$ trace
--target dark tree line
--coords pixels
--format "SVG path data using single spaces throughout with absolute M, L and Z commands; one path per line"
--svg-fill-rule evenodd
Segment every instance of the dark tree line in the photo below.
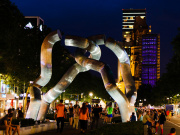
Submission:
M 0 3 L 0 73 L 6 75 L 4 79 L 8 80 L 8 84 L 12 86 L 14 85 L 19 86 L 19 90 L 23 90 L 24 82 L 28 86 L 29 81 L 34 81 L 40 74 L 40 56 L 41 46 L 44 39 L 52 30 L 45 25 L 42 32 L 37 29 L 39 28 L 28 29 L 24 29 L 25 23 L 24 16 L 19 10 L 16 5 L 12 3 L 8 0 L 1 0 Z M 57 84 L 57 83 L 68 69 L 75 63 L 73 56 L 69 52 L 69 51 L 62 46 L 63 41 L 59 41 L 54 45 L 52 53 L 52 62 L 53 66 L 52 73 L 52 78 L 48 84 L 42 90 L 45 92 Z M 110 98 L 106 91 L 103 84 L 102 79 L 92 75 L 88 72 L 85 72 L 78 75 L 73 82 L 67 89 L 66 93 L 83 93 L 88 95 L 89 90 L 93 92 L 98 96 L 104 98 Z

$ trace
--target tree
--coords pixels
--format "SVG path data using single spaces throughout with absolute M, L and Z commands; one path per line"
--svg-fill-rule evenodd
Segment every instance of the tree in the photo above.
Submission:
M 167 70 L 167 72 L 162 75 L 162 76 L 157 83 L 157 85 L 154 89 L 153 87 L 154 101 L 153 99 L 154 104 L 162 104 L 167 102 L 166 99 L 168 97 L 173 97 L 175 95 L 179 94 L 180 82 L 180 48 L 180 29 L 178 29 L 178 34 L 174 39 L 171 44 L 173 45 L 174 54 L 172 58 L 169 63 L 168 63 L 166 68 Z
M 40 56 L 41 46 L 44 39 L 51 31 L 51 29 L 46 26 L 45 25 L 43 31 L 39 31 L 38 28 L 34 27 L 33 29 L 24 29 L 25 24 L 24 21 L 24 17 L 17 7 L 8 0 L 3 0 L 1 1 L 0 2 L 0 34 L 0 73 L 6 75 L 11 76 L 12 80 L 18 81 L 18 86 L 23 86 L 24 84 L 34 80 L 40 75 Z M 56 62 L 53 63 L 53 67 L 54 69 L 58 68 L 58 71 L 55 70 L 54 76 L 57 73 L 63 72 L 67 69 L 66 64 L 71 63 L 70 56 L 63 46 L 59 48 L 53 49 L 54 55 L 53 53 L 53 58 Z M 58 65 L 57 62 L 61 63 L 63 65 Z M 57 43 L 60 47 L 60 43 L 61 42 Z M 57 51 L 55 50 L 58 49 Z

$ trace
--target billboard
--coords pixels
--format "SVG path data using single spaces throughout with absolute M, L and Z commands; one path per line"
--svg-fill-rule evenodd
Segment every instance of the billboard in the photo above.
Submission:
M 90 102 L 95 103 L 100 103 L 100 99 L 92 99 L 92 101 Z

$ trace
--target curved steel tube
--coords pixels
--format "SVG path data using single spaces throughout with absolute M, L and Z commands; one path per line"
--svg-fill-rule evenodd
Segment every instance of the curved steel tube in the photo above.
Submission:
M 129 102 L 127 98 L 124 93 L 120 90 L 119 89 L 116 85 L 111 71 L 109 67 L 105 64 L 103 62 L 99 62 L 99 61 L 88 58 L 82 55 L 82 53 L 80 51 L 75 54 L 75 59 L 77 63 L 84 67 L 97 71 L 101 74 L 104 84 L 105 88 L 107 91 L 111 96 L 118 104 L 121 112 L 121 117 L 123 122 L 127 122 L 128 121 L 130 117 L 128 111 L 129 113 L 130 107 Z
M 109 38 L 105 43 L 105 36 L 103 35 L 99 35 L 97 36 L 93 36 L 88 38 L 88 39 L 75 36 L 66 36 L 65 43 L 65 45 L 70 46 L 81 48 L 82 49 L 77 49 L 77 51 L 75 55 L 75 59 L 77 63 L 72 66 L 64 75 L 61 79 L 56 86 L 49 90 L 43 97 L 37 120 L 44 120 L 46 114 L 49 107 L 50 103 L 58 97 L 62 92 L 65 89 L 69 86 L 79 72 L 83 72 L 88 70 L 91 69 L 99 72 L 101 75 L 103 79 L 104 85 L 107 91 L 118 104 L 121 112 L 122 121 L 125 122 L 129 120 L 131 112 L 134 111 L 134 105 L 137 94 L 131 74 L 129 64 L 129 58 L 124 50 L 121 46 L 117 45 L 117 42 L 112 39 Z M 107 47 L 113 51 L 118 58 L 121 64 L 121 69 L 123 74 L 122 74 L 126 89 L 126 95 L 116 86 L 115 81 L 112 75 L 110 68 L 105 64 L 99 61 L 101 55 L 101 51 L 98 45 L 102 45 L 103 44 L 107 45 L 105 46 Z M 46 61 L 43 59 L 41 65 L 42 63 L 41 69 L 42 67 L 41 73 L 42 77 L 38 78 L 35 82 L 35 86 L 36 84 L 39 87 L 43 86 L 47 84 L 51 77 L 51 75 L 52 65 L 48 66 L 47 65 L 52 61 Z M 90 55 L 88 59 L 85 55 L 84 57 L 84 53 L 83 49 L 90 52 Z M 47 55 L 51 55 L 52 51 L 52 47 L 50 51 Z M 46 53 L 42 53 L 41 57 L 45 57 Z M 47 75 L 47 76 L 46 80 L 44 77 Z M 47 64 L 44 64 L 44 60 Z M 51 68 L 46 68 L 49 67 Z
M 69 86 L 77 75 L 78 73 L 87 71 L 88 70 L 90 69 L 86 68 L 85 68 L 81 66 L 77 63 L 68 69 L 68 70 L 63 76 L 60 81 L 56 84 L 56 86 L 49 90 L 43 97 L 41 103 L 41 105 L 37 119 L 38 120 L 44 120 L 47 112 L 49 108 L 50 103 L 52 103 L 63 91 L 64 90 Z M 100 59 L 101 53 L 99 46 L 96 46 L 92 41 L 88 41 L 87 39 L 74 36 L 66 36 L 65 43 L 65 45 L 70 46 L 74 45 L 80 48 L 87 48 L 87 49 L 91 54 L 90 58 L 91 57 L 98 60 Z
M 53 45 L 58 41 L 62 39 L 61 34 L 59 30 L 52 32 L 51 33 L 47 35 L 42 44 L 41 49 L 41 73 L 39 77 L 35 80 L 33 84 L 33 88 L 31 88 L 30 93 L 30 104 L 27 113 L 26 118 L 32 118 L 36 120 L 39 110 L 41 103 L 41 88 L 47 84 L 51 78 L 52 72 L 52 51 Z
M 61 34 L 59 30 L 52 32 L 51 33 L 47 35 L 42 44 L 41 49 L 41 72 L 40 76 L 36 79 L 34 83 L 35 85 L 44 86 L 48 83 L 51 78 L 52 74 L 52 49 L 54 45 L 57 41 L 61 40 L 62 38 Z
M 100 72 L 103 79 L 104 84 L 107 91 L 118 104 L 121 112 L 122 121 L 125 122 L 129 120 L 132 111 L 133 113 L 134 111 L 134 105 L 137 95 L 136 89 L 135 88 L 134 81 L 131 75 L 130 68 L 129 64 L 130 64 L 128 55 L 127 54 L 124 49 L 117 45 L 115 44 L 117 44 L 113 39 L 109 38 L 106 42 L 106 44 L 105 45 L 115 53 L 119 60 L 121 64 L 121 69 L 123 73 L 123 78 L 126 88 L 127 94 L 126 96 L 120 91 L 116 85 L 113 77 L 110 72 L 111 72 L 110 68 L 108 66 L 101 62 L 91 59 L 88 58 L 82 55 L 84 54 L 80 52 L 80 51 L 75 54 L 75 58 L 76 62 L 80 64 L 81 66 Z
M 114 52 L 114 53 L 117 57 L 120 63 L 120 68 L 122 75 L 123 80 L 125 85 L 126 91 L 126 95 L 130 102 L 130 104 L 134 106 L 135 101 L 137 97 L 137 92 L 136 90 L 134 81 L 131 74 L 130 63 L 129 58 L 125 50 L 114 40 L 110 38 L 108 38 L 105 44 L 106 48 L 107 47 Z

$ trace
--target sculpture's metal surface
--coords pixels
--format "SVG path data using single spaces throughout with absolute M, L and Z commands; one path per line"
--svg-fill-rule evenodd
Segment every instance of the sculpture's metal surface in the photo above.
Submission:
M 133 79 L 131 75 L 129 63 L 130 63 L 129 60 L 128 56 L 124 49 L 123 49 L 116 44 L 118 43 L 111 39 L 108 39 L 105 44 L 105 45 L 115 53 L 119 60 L 122 65 L 121 69 L 124 71 L 123 79 L 126 87 L 127 97 L 126 96 L 116 85 L 110 69 L 107 65 L 103 63 L 96 60 L 91 59 L 86 57 L 79 51 L 75 54 L 75 58 L 76 62 L 82 66 L 99 72 L 101 75 L 103 79 L 104 85 L 107 91 L 116 102 L 117 102 L 121 112 L 122 121 L 125 122 L 129 120 L 130 116 L 132 111 L 134 111 L 134 103 L 135 103 L 133 99 L 136 99 L 136 91 Z M 128 99 L 129 96 L 129 101 Z
M 37 106 L 39 110 L 38 117 L 37 116 L 37 110 L 33 116 L 28 114 L 27 116 L 39 120 L 44 120 L 48 109 L 50 104 L 70 85 L 77 75 L 78 73 L 90 70 L 94 70 L 100 73 L 102 77 L 105 87 L 107 91 L 116 102 L 117 102 L 120 109 L 122 120 L 124 122 L 128 121 L 131 113 L 135 111 L 134 109 L 134 105 L 137 95 L 133 79 L 130 71 L 129 58 L 127 54 L 120 44 L 114 40 L 110 38 L 106 40 L 104 35 L 93 36 L 88 38 L 84 38 L 75 36 L 66 36 L 65 41 L 65 45 L 68 46 L 78 47 L 78 48 L 75 54 L 75 59 L 77 63 L 70 67 L 68 71 L 64 75 L 58 83 L 44 95 L 41 101 L 41 106 Z M 111 71 L 109 67 L 105 63 L 98 61 L 101 56 L 101 51 L 98 45 L 103 45 L 103 44 L 115 53 L 119 60 L 121 64 L 122 76 L 125 84 L 126 90 L 126 95 L 117 87 Z M 52 71 L 52 65 L 50 59 L 42 59 L 45 58 L 51 58 L 52 48 L 54 43 L 59 40 L 58 32 L 54 32 L 55 36 L 48 36 L 50 37 L 54 37 L 54 42 L 50 42 L 49 49 L 48 45 L 40 50 L 44 53 L 41 53 L 41 76 L 35 81 L 34 85 L 37 85 L 37 95 L 39 95 L 41 87 L 46 85 L 51 77 Z M 35 99 L 39 99 L 37 100 L 31 100 L 33 105 L 38 101 L 38 104 L 40 104 L 40 98 L 34 98 Z M 86 51 L 91 52 L 89 58 L 84 55 Z M 33 107 L 31 107 L 27 112 L 32 112 Z M 33 98 L 33 92 L 31 96 Z M 49 52 L 47 53 L 48 48 Z M 46 50 L 46 52 L 42 51 Z M 35 92 L 35 87 L 34 90 Z M 36 118 L 35 116 L 36 113 Z
M 42 44 L 41 49 L 41 73 L 39 77 L 34 81 L 33 85 L 34 86 L 30 88 L 30 103 L 26 116 L 26 118 L 32 118 L 36 120 L 39 110 L 41 103 L 41 88 L 47 84 L 51 78 L 52 72 L 52 51 L 53 45 L 58 41 L 62 39 L 61 34 L 59 30 L 52 32 L 51 33 L 47 35 Z
M 89 70 L 88 68 L 83 67 L 76 63 L 68 70 L 57 84 L 56 86 L 51 89 L 43 96 L 39 113 L 37 119 L 38 120 L 44 120 L 45 117 L 49 107 L 50 103 L 52 103 L 63 91 L 64 90 L 69 86 L 77 75 L 78 73 L 83 72 Z M 65 40 L 65 45 L 70 46 L 72 46 L 74 42 L 75 46 L 76 46 L 80 48 L 87 48 L 87 49 L 91 54 L 90 56 L 91 58 L 99 60 L 101 55 L 101 52 L 99 46 L 96 46 L 95 43 L 91 42 L 90 41 L 89 43 L 87 39 L 73 36 L 74 37 L 68 36 L 67 37 Z M 82 43 L 82 47 L 81 45 Z

